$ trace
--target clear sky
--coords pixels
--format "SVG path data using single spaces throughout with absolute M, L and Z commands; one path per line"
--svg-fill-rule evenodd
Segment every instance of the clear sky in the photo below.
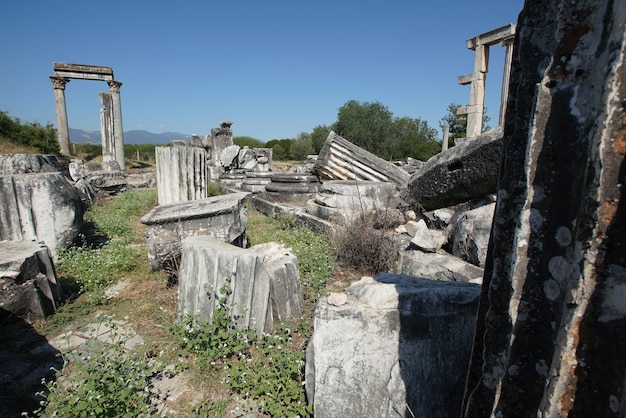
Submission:
M 0 73 L 0 109 L 21 120 L 56 124 L 53 90 L 48 76 L 53 74 L 53 61 L 113 67 L 115 78 L 123 83 L 121 97 L 124 130 L 142 129 L 157 133 L 168 131 L 206 135 L 223 120 L 233 121 L 234 136 L 251 136 L 263 141 L 296 137 L 299 132 L 310 132 L 317 125 L 336 122 L 337 109 L 349 100 L 381 102 L 397 117 L 420 118 L 439 131 L 439 123 L 450 103 L 468 104 L 469 86 L 457 85 L 457 77 L 473 71 L 473 52 L 467 49 L 464 40 L 509 23 L 515 23 L 524 3 L 520 0 L 449 1 L 388 0 L 194 1 L 127 0 L 91 1 L 9 0 L 2 5 L 0 31 L 2 42 Z M 76 129 L 99 130 L 99 91 L 109 91 L 106 82 L 73 80 L 65 87 L 69 126 Z M 504 48 L 497 46 L 491 48 L 486 103 L 494 127 L 497 123 Z

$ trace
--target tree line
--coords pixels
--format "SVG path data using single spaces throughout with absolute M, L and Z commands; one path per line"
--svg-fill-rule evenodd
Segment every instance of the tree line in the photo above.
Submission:
M 276 139 L 267 142 L 264 146 L 273 149 L 273 157 L 277 160 L 305 160 L 307 155 L 319 153 L 331 130 L 360 147 L 386 160 L 403 160 L 410 157 L 424 161 L 441 151 L 441 141 L 438 137 L 438 131 L 419 118 L 403 117 L 395 117 L 389 109 L 379 102 L 361 102 L 352 99 L 338 109 L 337 119 L 332 125 L 317 125 L 311 133 L 301 132 L 296 138 Z M 451 103 L 447 109 L 447 114 L 440 121 L 440 128 L 448 124 L 450 135 L 450 146 L 454 146 L 454 139 L 465 136 L 467 121 L 466 116 L 456 116 L 456 110 L 462 105 Z M 490 119 L 485 115 L 485 123 Z
M 441 142 L 438 138 L 438 131 L 419 118 L 397 117 L 385 106 L 379 102 L 362 102 L 350 100 L 338 109 L 337 119 L 332 125 L 316 125 L 311 132 L 301 132 L 294 138 L 274 139 L 265 143 L 252 137 L 242 136 L 232 138 L 234 143 L 242 147 L 257 148 L 272 148 L 274 160 L 305 160 L 307 155 L 319 153 L 331 130 L 362 148 L 386 160 L 403 160 L 410 157 L 425 161 L 441 150 Z M 55 128 L 49 123 L 44 126 L 37 123 L 23 122 L 16 118 L 11 118 L 5 111 L 0 111 L 0 136 L 22 145 L 34 147 L 43 153 L 58 154 L 59 150 Z M 439 121 L 440 128 L 448 124 L 450 146 L 454 146 L 454 139 L 466 136 L 467 117 L 455 115 L 460 104 L 451 103 L 447 109 L 447 114 Z M 155 144 L 125 144 L 124 150 L 127 157 L 141 161 L 153 161 Z M 100 144 L 72 144 L 72 150 L 75 155 L 99 156 L 102 152 Z M 484 120 L 485 131 L 488 127 L 489 117 L 485 115 Z

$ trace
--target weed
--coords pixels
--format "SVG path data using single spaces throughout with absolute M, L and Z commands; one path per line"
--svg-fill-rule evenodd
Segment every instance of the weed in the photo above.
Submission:
M 209 181 L 207 184 L 207 196 L 211 197 L 212 196 L 217 196 L 221 195 L 221 188 L 219 183 L 217 182 L 213 182 Z
M 191 315 L 185 315 L 180 323 L 171 329 L 179 338 L 183 349 L 195 352 L 197 365 L 203 367 L 211 364 L 215 365 L 216 361 L 226 361 L 248 349 L 251 333 L 236 328 L 235 323 L 230 313 L 232 306 L 227 303 L 229 295 L 233 293 L 232 292 L 229 278 L 216 296 L 217 303 L 212 315 L 212 321 L 199 323 Z
M 126 416 L 148 416 L 157 412 L 151 399 L 157 394 L 150 381 L 162 372 L 162 368 L 135 353 L 126 351 L 123 347 L 131 336 L 119 329 L 111 316 L 104 316 L 89 341 L 79 349 L 70 353 L 68 361 L 66 358 L 63 370 L 57 373 L 57 381 L 45 383 L 49 393 L 40 393 L 44 398 L 40 408 L 36 413 L 41 415 L 83 417 L 94 416 L 103 417 Z M 104 343 L 94 338 L 103 326 L 110 330 L 110 343 Z

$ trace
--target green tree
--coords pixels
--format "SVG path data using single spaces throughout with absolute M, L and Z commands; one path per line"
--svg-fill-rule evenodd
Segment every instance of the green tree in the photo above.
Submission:
M 301 132 L 296 140 L 292 142 L 289 151 L 289 157 L 293 160 L 301 161 L 306 160 L 308 155 L 314 152 L 311 135 L 305 132 Z
M 457 111 L 462 105 L 455 103 L 449 103 L 447 110 L 447 114 L 440 120 L 439 125 L 443 130 L 444 125 L 449 125 L 449 140 L 451 141 L 451 145 L 454 145 L 454 140 L 457 138 L 465 138 L 467 129 L 467 115 L 457 115 Z M 487 114 L 487 109 L 485 106 L 483 117 L 483 126 L 482 131 L 484 132 L 490 129 L 489 123 L 490 118 Z
M 427 122 L 417 118 L 404 117 L 398 118 L 393 116 L 392 112 L 379 102 L 370 103 L 366 102 L 362 103 L 352 100 L 339 108 L 337 121 L 332 127 L 338 134 L 364 149 L 386 160 L 398 160 L 410 157 L 426 160 L 439 151 L 441 146 L 437 139 L 437 131 L 429 127 Z M 327 137 L 324 127 L 316 127 L 318 131 L 316 138 L 320 138 L 324 133 Z
M 385 143 L 393 129 L 393 116 L 387 107 L 378 102 L 359 102 L 351 99 L 338 109 L 337 120 L 333 126 L 335 132 L 353 143 L 366 150 L 382 157 L 388 151 L 388 147 Z
M 314 152 L 315 153 L 319 153 L 324 144 L 327 139 L 331 129 L 329 126 L 323 125 L 317 125 L 313 130 L 310 135 Z
M 403 117 L 394 119 L 394 140 L 390 142 L 394 145 L 394 149 L 389 151 L 395 159 L 410 157 L 425 161 L 437 153 L 441 150 L 441 142 L 438 141 L 436 129 L 429 127 L 427 122 L 417 118 Z
M 250 148 L 261 148 L 265 147 L 265 143 L 257 139 L 247 136 L 236 136 L 238 137 L 233 137 L 233 143 L 242 147 L 246 146 Z

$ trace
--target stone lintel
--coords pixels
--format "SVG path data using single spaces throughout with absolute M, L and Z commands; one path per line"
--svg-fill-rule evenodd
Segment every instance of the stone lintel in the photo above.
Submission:
M 476 75 L 475 73 L 472 73 L 468 74 L 462 75 L 458 77 L 458 84 L 463 85 L 467 85 L 469 84 L 476 79 Z
M 86 65 L 78 64 L 62 63 L 54 62 L 53 66 L 56 76 L 77 79 L 99 80 L 104 81 L 111 81 L 114 79 L 112 67 Z
M 456 111 L 456 115 L 459 116 L 467 115 L 469 112 L 468 107 L 466 106 L 460 106 L 462 107 L 458 107 Z
M 484 33 L 471 38 L 466 41 L 467 48 L 471 50 L 475 50 L 477 46 L 483 45 L 484 46 L 489 46 L 497 44 L 502 40 L 514 36 L 516 27 L 514 24 L 508 24 L 503 26 Z

